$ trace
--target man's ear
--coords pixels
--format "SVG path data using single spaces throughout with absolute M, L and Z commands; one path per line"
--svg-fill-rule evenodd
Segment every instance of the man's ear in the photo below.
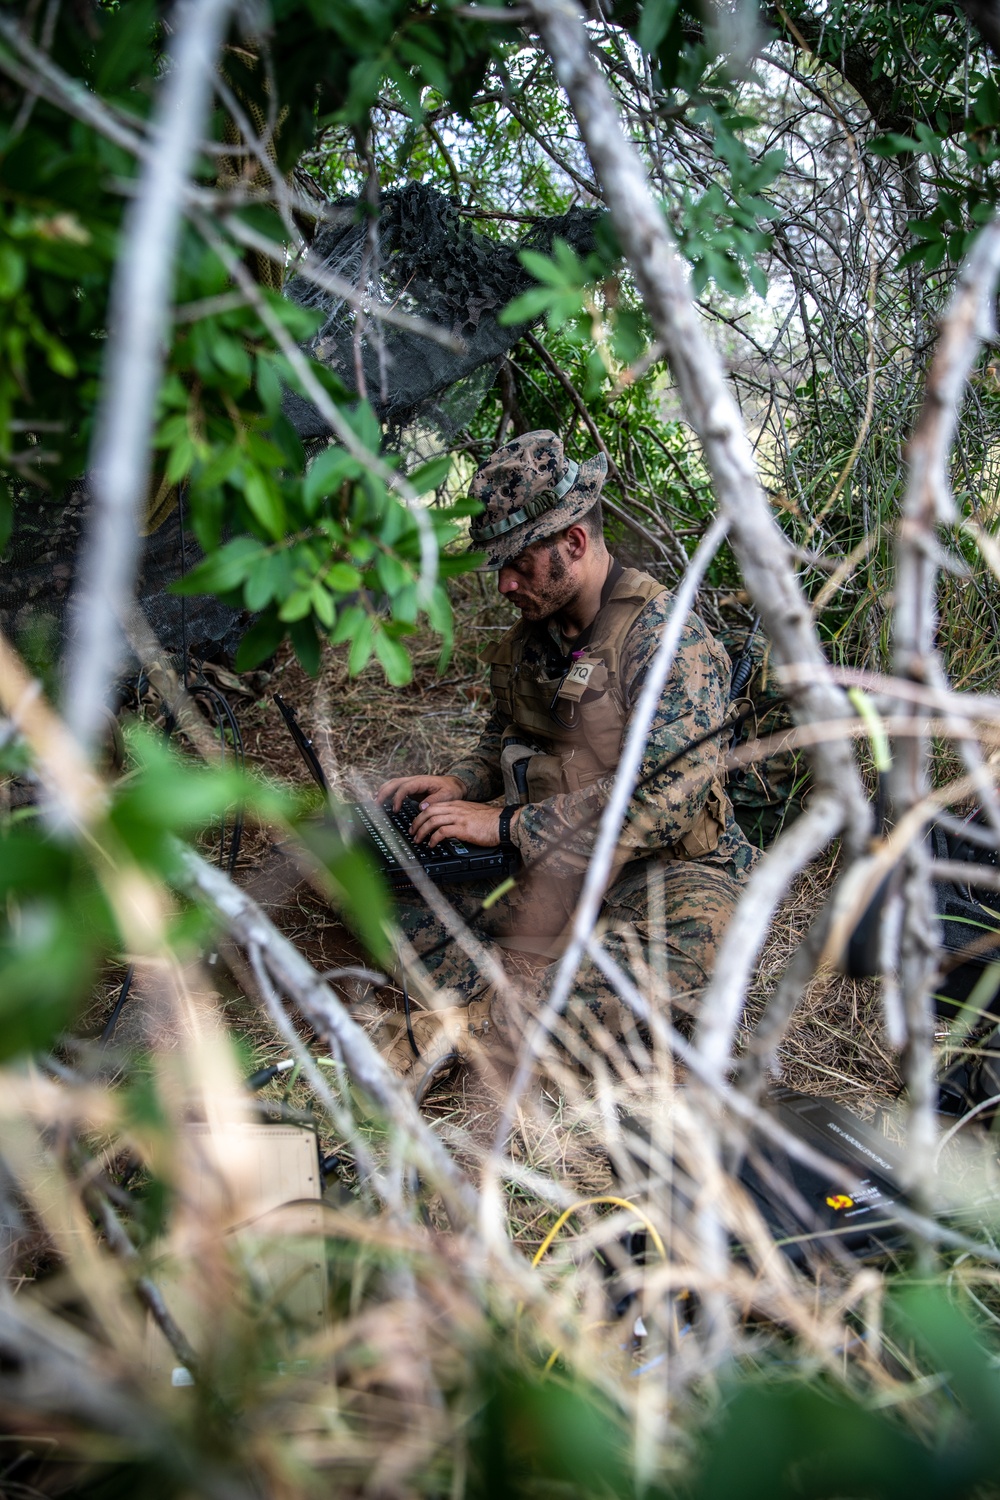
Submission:
M 581 560 L 586 554 L 590 548 L 591 540 L 586 528 L 582 525 L 577 524 L 569 527 L 564 534 L 569 559 L 575 562 Z

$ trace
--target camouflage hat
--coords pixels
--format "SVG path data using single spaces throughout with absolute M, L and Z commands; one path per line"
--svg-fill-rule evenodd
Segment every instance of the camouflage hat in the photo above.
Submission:
M 521 435 L 500 447 L 474 475 L 469 494 L 484 505 L 483 513 L 473 519 L 470 531 L 472 550 L 486 550 L 485 569 L 498 570 L 532 544 L 577 523 L 597 502 L 607 470 L 607 460 L 602 453 L 581 464 L 565 458 L 560 438 L 547 429 Z

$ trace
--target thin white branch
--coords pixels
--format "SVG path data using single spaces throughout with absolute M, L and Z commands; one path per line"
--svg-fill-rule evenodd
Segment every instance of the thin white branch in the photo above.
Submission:
M 790 696 L 799 722 L 852 717 L 845 694 L 833 682 L 811 618 L 811 611 L 795 574 L 789 546 L 774 520 L 756 473 L 753 453 L 718 355 L 706 337 L 690 292 L 688 273 L 670 237 L 662 210 L 654 201 L 639 154 L 623 133 L 613 98 L 591 55 L 584 14 L 575 0 L 528 0 L 539 30 L 573 109 L 615 227 L 656 332 L 667 351 L 685 411 L 699 437 L 721 512 L 728 519 L 731 544 L 771 642 L 775 663 L 805 668 Z M 840 809 L 850 851 L 861 851 L 871 822 L 866 795 L 851 748 L 844 741 L 833 738 L 815 744 L 809 753 L 818 792 L 826 792 Z M 736 1012 L 735 999 L 728 1008 L 730 1019 Z
M 728 1067 L 750 977 L 778 905 L 796 875 L 826 846 L 842 824 L 842 809 L 838 798 L 827 793 L 814 797 L 805 811 L 783 832 L 753 872 L 719 946 L 713 975 L 701 999 L 695 1042 L 707 1068 L 721 1079 Z
M 995 334 L 992 299 L 1000 267 L 1000 219 L 994 219 L 981 233 L 962 266 L 941 325 L 937 348 L 928 374 L 923 405 L 910 442 L 909 475 L 897 545 L 896 605 L 893 622 L 893 669 L 898 677 L 940 689 L 944 675 L 937 648 L 936 565 L 935 526 L 955 519 L 948 472 L 949 458 L 968 379 L 983 340 Z M 902 888 L 903 910 L 898 943 L 898 968 L 906 1033 L 904 1060 L 910 1116 L 905 1176 L 919 1203 L 923 1191 L 925 1162 L 934 1149 L 936 1135 L 932 1000 L 930 995 L 936 964 L 933 895 L 929 853 L 922 844 L 913 844 L 906 856 Z M 930 783 L 930 742 L 926 732 L 895 739 L 890 783 L 894 817 L 902 818 L 925 799 Z M 965 755 L 974 779 L 987 787 L 992 813 L 997 815 L 992 789 L 968 740 Z M 903 699 L 903 713 L 918 718 L 920 709 Z
M 337 1055 L 342 1056 L 351 1078 L 406 1141 L 418 1169 L 440 1192 L 456 1229 L 473 1222 L 476 1210 L 474 1191 L 422 1116 L 402 1083 L 395 1077 L 364 1031 L 354 1022 L 332 988 L 317 973 L 302 954 L 274 926 L 258 905 L 244 892 L 232 884 L 223 872 L 208 864 L 192 850 L 178 843 L 175 847 L 181 873 L 179 881 L 187 894 L 211 911 L 233 938 L 252 952 L 257 951 L 276 985 L 293 1000 L 306 1019 L 326 1038 Z
M 74 636 L 68 652 L 65 695 L 67 724 L 82 743 L 90 748 L 98 737 L 108 693 L 120 656 L 121 622 L 130 604 L 139 550 L 139 523 L 147 498 L 155 405 L 169 333 L 173 272 L 187 185 L 211 102 L 213 72 L 234 0 L 177 0 L 168 70 L 154 115 L 156 147 L 142 164 L 139 192 L 128 212 L 111 294 L 110 331 L 92 457 L 92 510 L 81 556 L 79 581 L 74 597 Z
M 631 717 L 612 791 L 604 809 L 580 898 L 577 902 L 570 941 L 561 960 L 545 1004 L 525 1042 L 502 1110 L 493 1148 L 498 1155 L 502 1151 L 519 1100 L 555 1021 L 565 1006 L 585 947 L 595 924 L 614 861 L 624 817 L 636 785 L 649 730 L 684 629 L 705 572 L 726 535 L 727 522 L 721 517 L 715 519 L 705 534 L 675 594 L 672 607 Z

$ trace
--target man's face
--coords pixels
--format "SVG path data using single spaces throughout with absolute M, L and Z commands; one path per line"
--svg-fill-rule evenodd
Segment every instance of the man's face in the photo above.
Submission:
M 573 567 L 567 561 L 561 535 L 534 543 L 501 568 L 498 575 L 498 589 L 505 598 L 521 611 L 523 618 L 534 621 L 545 620 L 570 604 L 576 597 L 580 587 Z

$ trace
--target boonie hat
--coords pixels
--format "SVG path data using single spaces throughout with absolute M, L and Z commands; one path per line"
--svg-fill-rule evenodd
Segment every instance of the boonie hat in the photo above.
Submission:
M 602 453 L 580 464 L 565 458 L 561 439 L 550 430 L 538 430 L 518 436 L 498 449 L 476 473 L 470 485 L 470 496 L 483 504 L 483 512 L 472 521 L 470 532 L 472 550 L 486 550 L 485 569 L 498 570 L 536 541 L 549 537 L 579 521 L 598 500 L 607 470 L 607 460 Z

